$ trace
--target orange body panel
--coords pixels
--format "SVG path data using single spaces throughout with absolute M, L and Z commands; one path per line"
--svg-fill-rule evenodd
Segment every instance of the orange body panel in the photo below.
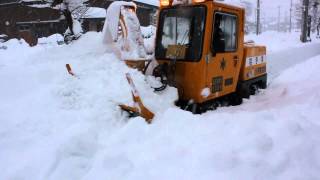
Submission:
M 218 53 L 213 57 L 211 57 L 209 61 L 206 65 L 206 87 L 211 89 L 211 94 L 207 97 L 202 97 L 201 103 L 205 101 L 217 98 L 232 93 L 236 91 L 239 75 L 241 64 L 242 64 L 244 36 L 244 10 L 240 8 L 226 5 L 218 3 L 212 3 L 212 10 L 210 14 L 211 20 L 211 27 L 214 20 L 212 15 L 216 12 L 229 13 L 237 16 L 237 50 L 233 52 Z M 221 91 L 215 92 L 213 86 L 217 85 L 213 81 L 218 78 L 220 78 Z M 211 37 L 207 37 L 209 38 L 204 42 L 210 42 L 212 41 Z M 213 30 L 211 28 L 207 34 L 211 34 Z M 210 52 L 210 47 L 209 48 L 209 54 Z M 208 43 L 207 46 L 210 46 Z
M 227 95 L 236 91 L 239 80 L 247 80 L 244 75 L 253 69 L 258 72 L 257 69 L 262 67 L 264 65 L 251 66 L 250 68 L 246 68 L 246 62 L 244 57 L 256 56 L 264 54 L 265 56 L 265 47 L 260 47 L 256 48 L 250 47 L 244 47 L 244 20 L 245 12 L 243 8 L 238 7 L 212 1 L 207 1 L 200 3 L 195 3 L 193 4 L 206 6 L 206 18 L 205 29 L 201 60 L 195 62 L 181 61 L 177 61 L 175 65 L 175 72 L 174 77 L 175 85 L 179 92 L 179 99 L 185 101 L 192 100 L 196 103 L 201 103 Z M 236 45 L 237 47 L 235 51 L 231 52 L 217 53 L 213 53 L 211 49 L 213 38 L 213 32 L 214 14 L 217 13 L 227 13 L 236 16 L 237 21 L 236 38 L 237 38 Z M 170 62 L 170 60 L 155 59 L 161 64 Z M 203 91 L 209 89 L 210 89 L 210 94 L 203 93 Z M 219 91 L 215 91 L 217 84 L 219 87 Z M 254 76 L 258 76 L 258 73 L 254 73 Z M 162 9 L 167 7 L 162 7 Z
M 252 46 L 245 46 L 244 53 L 243 61 L 240 74 L 240 80 L 243 81 L 249 80 L 260 76 L 266 74 L 267 71 L 266 66 L 267 62 L 266 55 L 266 47 L 264 46 L 254 46 L 250 45 Z

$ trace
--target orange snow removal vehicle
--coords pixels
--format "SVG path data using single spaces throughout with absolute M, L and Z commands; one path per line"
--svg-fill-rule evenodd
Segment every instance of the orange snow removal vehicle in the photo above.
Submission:
M 164 90 L 167 85 L 178 88 L 179 99 L 175 102 L 177 106 L 195 113 L 200 113 L 214 109 L 221 104 L 226 105 L 238 105 L 242 103 L 242 98 L 247 98 L 255 93 L 257 89 L 265 89 L 267 85 L 266 56 L 266 47 L 244 42 L 244 32 L 245 12 L 242 8 L 211 0 L 176 1 L 166 0 L 160 0 L 160 6 L 155 44 L 155 56 L 158 66 L 154 68 L 153 73 L 154 77 L 160 77 L 163 86 L 155 89 L 157 90 Z M 122 109 L 129 112 L 143 117 L 150 123 L 154 114 L 144 106 L 134 86 L 131 77 L 127 76 L 128 81 L 132 87 L 132 93 L 135 103 L 134 107 L 121 105 Z M 138 62 L 127 61 L 129 66 L 143 69 L 144 63 Z

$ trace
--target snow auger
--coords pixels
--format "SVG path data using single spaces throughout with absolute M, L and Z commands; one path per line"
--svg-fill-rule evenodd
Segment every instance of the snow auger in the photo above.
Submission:
M 132 97 L 134 102 L 134 104 L 133 106 L 129 106 L 122 104 L 119 105 L 123 110 L 128 112 L 132 117 L 139 116 L 143 117 L 148 123 L 151 123 L 152 119 L 153 119 L 154 115 L 150 110 L 145 107 L 135 86 L 131 77 L 129 73 L 128 74 L 127 72 L 126 77 L 131 88 Z
M 140 116 L 144 118 L 148 123 L 151 123 L 154 116 L 154 115 L 150 110 L 145 107 L 135 86 L 130 74 L 128 73 L 126 73 L 126 77 L 131 89 L 132 96 L 133 100 L 133 106 L 130 106 L 122 104 L 119 105 L 120 108 L 125 111 L 128 112 L 130 117 L 135 117 Z M 76 74 L 73 71 L 70 64 L 66 64 L 66 67 L 68 74 L 72 76 L 77 78 Z
M 153 71 L 153 75 L 160 78 L 163 85 L 159 88 L 155 88 L 160 91 L 169 86 L 177 87 L 179 98 L 175 104 L 185 110 L 191 111 L 194 113 L 202 113 L 208 110 L 214 109 L 220 104 L 237 105 L 241 104 L 243 98 L 248 98 L 256 92 L 256 88 L 267 88 L 266 47 L 244 42 L 244 20 L 245 12 L 243 8 L 230 5 L 220 2 L 209 0 L 193 0 L 189 1 L 179 0 L 160 0 L 160 7 L 155 44 L 155 53 L 154 57 L 158 65 Z M 146 60 L 148 59 L 145 55 L 140 30 L 135 13 L 135 6 L 127 2 L 117 1 L 119 18 L 117 22 L 113 23 L 116 27 L 105 27 L 105 42 L 112 42 L 119 53 L 121 58 L 131 67 L 142 69 L 146 63 L 133 60 L 127 61 L 131 58 L 126 58 L 126 52 L 136 50 L 138 59 Z M 133 97 L 135 104 L 133 107 L 124 105 L 119 105 L 122 109 L 145 118 L 150 123 L 154 114 L 144 106 L 141 99 L 137 94 L 131 78 L 127 75 L 128 82 L 131 85 Z M 108 21 L 108 10 L 107 13 L 107 24 L 113 24 Z M 114 19 L 114 12 L 110 18 Z M 117 30 L 121 28 L 121 33 Z

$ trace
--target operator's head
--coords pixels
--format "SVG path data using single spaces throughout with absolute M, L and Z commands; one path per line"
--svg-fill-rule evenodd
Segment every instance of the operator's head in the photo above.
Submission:
M 215 17 L 215 21 L 214 25 L 215 23 L 215 28 L 221 27 L 220 26 L 221 20 L 221 16 L 217 14 Z

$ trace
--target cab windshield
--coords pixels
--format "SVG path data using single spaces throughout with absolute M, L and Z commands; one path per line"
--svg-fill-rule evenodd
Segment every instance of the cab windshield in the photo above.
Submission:
M 162 10 L 160 14 L 159 27 L 157 35 L 156 50 L 156 58 L 159 59 L 185 60 L 188 61 L 196 61 L 200 60 L 202 52 L 203 40 L 204 33 L 205 19 L 206 10 L 204 6 L 197 6 L 189 7 L 184 6 L 182 7 L 176 7 Z

